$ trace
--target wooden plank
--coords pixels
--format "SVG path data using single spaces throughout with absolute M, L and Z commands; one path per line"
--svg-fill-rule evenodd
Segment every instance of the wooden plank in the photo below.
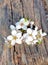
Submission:
M 20 18 L 24 17 L 23 16 L 22 7 L 20 0 L 13 0 L 12 2 L 11 0 L 12 11 L 12 15 L 13 23 L 18 22 Z
M 40 1 L 38 0 L 40 7 L 39 6 L 41 15 L 42 18 L 41 20 L 42 22 L 41 21 L 42 24 L 42 28 L 45 32 L 45 28 L 44 27 L 46 26 L 46 21 L 44 9 L 41 7 L 43 7 L 42 4 L 43 6 L 42 1 Z M 44 40 L 43 42 L 44 51 L 43 56 L 45 52 L 46 55 L 45 49 Z M 47 26 L 46 29 L 47 31 Z M 43 26 L 44 24 L 45 26 Z M 43 15 L 43 13 L 44 13 L 44 14 Z M 44 23 L 43 24 L 43 22 L 44 22 Z
M 20 51 L 22 51 L 22 47 L 21 50 L 20 49 L 19 47 L 20 47 L 20 45 L 17 45 L 15 47 L 16 48 L 16 53 L 17 53 L 17 55 L 15 55 L 17 57 L 19 56 L 19 59 L 18 60 L 20 59 L 21 56 L 20 55 L 22 54 L 22 59 L 25 51 L 25 57 L 27 57 L 27 58 L 25 58 L 26 59 L 26 62 L 24 60 L 22 60 L 22 65 L 24 64 L 24 62 L 25 62 L 26 65 L 30 65 L 30 61 L 28 59 L 29 59 L 28 56 L 31 53 L 28 51 L 29 49 L 27 45 L 24 45 L 23 47 L 25 50 L 24 51 L 20 53 Z M 15 0 L 13 2 L 12 4 L 16 3 L 16 5 L 15 6 L 18 4 L 18 7 L 16 8 L 16 7 L 13 7 L 13 15 L 15 18 L 14 11 L 16 11 L 15 14 L 17 13 L 18 14 L 18 12 L 17 11 L 20 11 L 19 3 L 20 3 L 19 0 L 18 1 L 15 1 Z M 20 61 L 17 62 L 20 64 Z M 28 63 L 27 63 L 27 60 L 28 60 Z M 23 15 L 21 14 L 21 16 Z M 30 58 L 31 58 L 31 55 Z M 31 1 L 30 1 L 31 2 Z M 17 2 L 18 2 L 18 3 Z M 24 6 L 25 6 L 25 5 Z M 27 5 L 26 5 L 27 6 Z M 24 8 L 24 7 L 23 8 Z M 24 15 L 25 15 L 25 14 Z M 19 17 L 19 16 L 18 17 Z M 28 17 L 28 16 L 27 17 Z M 14 18 L 13 19 L 14 19 Z M 25 47 L 25 48 L 24 47 Z M 25 50 L 26 50 L 26 51 Z M 29 54 L 28 54 L 29 53 Z M 27 54 L 28 54 L 28 55 Z M 32 60 L 31 60 L 32 61 Z M 24 62 L 23 61 L 24 61 Z M 16 63 L 15 64 L 16 64 Z M 29 63 L 29 64 L 28 64 Z
M 33 0 L 21 0 L 22 4 L 23 12 L 24 17 L 31 19 L 35 20 L 34 19 L 34 11 L 33 7 L 34 9 L 33 4 Z
M 16 56 L 17 63 L 14 64 L 22 65 L 27 64 L 25 60 L 26 60 L 26 58 L 24 54 L 24 50 L 22 49 L 25 48 L 21 46 L 23 45 L 20 45 L 16 44 L 15 48 L 16 52 L 15 50 L 16 53 L 15 58 Z M 23 58 L 23 56 L 24 56 L 24 57 Z
M 28 0 L 21 0 L 23 8 L 23 13 L 24 17 L 31 19 L 35 20 L 34 19 L 34 9 L 33 6 L 34 8 L 33 4 L 33 0 L 32 1 L 30 0 L 26 1 Z M 27 65 L 31 65 L 31 64 L 35 65 L 37 63 L 34 63 L 32 59 L 33 55 L 32 57 L 31 54 L 29 46 L 28 47 L 25 43 L 23 46 L 24 46 L 24 49 L 27 62 Z M 34 48 L 31 48 L 31 51 L 33 49 L 34 51 Z M 34 53 L 33 52 L 33 54 L 34 54 Z
M 40 1 L 39 5 L 40 3 L 41 15 L 42 21 L 41 19 L 42 23 L 42 27 L 44 31 L 48 33 L 48 25 L 46 20 L 45 13 L 42 1 Z
M 0 57 L 1 55 L 0 60 L 1 60 L 0 65 L 12 65 L 11 55 L 10 51 L 8 47 L 5 47 L 5 42 L 3 41 L 5 41 L 4 38 L 5 37 L 7 37 L 10 33 L 9 26 L 11 23 L 10 18 L 11 20 L 11 11 L 10 0 L 5 1 L 7 0 L 0 0 L 0 51 L 1 49 L 0 54 L 1 54 Z
M 3 50 L 4 40 L 2 36 L 1 35 L 0 33 L 0 65 L 2 65 L 2 58 Z
M 48 8 L 47 3 L 48 1 L 47 0 L 43 0 L 45 1 L 42 1 L 44 7 L 46 19 L 47 20 L 48 16 L 47 18 L 48 14 Z M 44 41 L 45 45 L 44 43 L 47 54 L 48 56 L 48 43 L 47 45 L 48 41 L 47 38 L 48 40 L 48 34 L 45 38 L 44 36 Z M 48 29 L 48 21 L 46 21 L 47 27 Z M 47 58 L 48 58 L 48 57 L 47 56 Z
M 41 19 L 40 14 L 39 5 L 37 0 L 34 0 L 34 7 L 35 19 L 35 26 L 36 24 L 39 28 L 40 30 L 41 28 Z
M 10 6 L 9 8 L 10 4 L 9 2 L 11 1 L 7 0 L 9 1 L 4 0 L 3 3 L 1 0 L 0 5 L 1 3 L 0 8 L 0 16 L 1 14 L 0 19 L 0 33 L 4 36 L 5 36 L 9 34 L 8 25 L 9 27 L 8 23 L 9 25 L 9 18 L 10 14 L 9 16 L 10 12 Z M 7 4 L 7 2 L 8 2 L 8 3 Z
M 42 53 L 41 54 L 43 54 L 44 56 L 47 55 L 46 50 L 45 51 L 44 40 L 43 43 L 41 44 L 41 46 L 39 45 L 41 47 L 40 49 L 41 49 L 41 51 Z M 41 5 L 40 5 L 41 2 L 38 0 L 38 6 L 40 11 L 40 18 L 42 14 L 41 14 L 41 12 L 43 12 L 43 10 L 40 9 L 41 8 Z M 42 21 L 42 18 L 41 18 L 41 21 Z M 41 25 L 41 28 L 43 24 Z M 41 22 L 42 23 L 42 22 Z M 43 29 L 43 28 L 42 28 Z M 42 47 L 41 46 L 42 46 Z M 43 52 L 44 51 L 44 52 Z
M 21 0 L 12 0 L 11 3 L 11 7 L 12 7 L 11 11 L 12 10 L 11 12 L 12 16 L 12 20 L 13 24 L 14 24 L 19 21 L 19 19 L 23 17 L 22 6 L 22 5 L 20 1 Z M 17 65 L 23 65 L 22 61 L 21 60 L 21 54 L 22 56 L 21 47 L 20 49 L 21 45 L 16 44 L 14 47 L 13 56 L 14 60 L 14 64 Z
M 13 49 L 10 49 L 11 56 L 12 64 L 15 65 L 15 60 L 14 56 L 15 52 L 14 51 L 14 47 L 11 48 Z
M 44 41 L 47 54 L 48 56 L 48 36 L 46 36 L 45 38 L 44 36 Z
M 37 12 L 39 11 L 39 13 L 38 13 L 40 17 L 39 18 L 41 17 L 40 10 L 39 0 L 36 1 L 34 0 L 36 4 L 36 2 L 38 3 L 34 6 L 36 6 L 35 11 L 35 15 L 37 18 L 38 16 L 36 13 Z M 46 54 L 46 51 L 44 45 L 44 41 L 41 45 L 41 47 L 39 44 L 38 48 L 39 46 L 40 48 L 39 53 L 41 49 L 42 53 L 41 54 Z M 37 23 L 40 25 L 41 25 L 41 23 Z M 39 21 L 41 20 L 39 19 L 38 19 Z M 37 6 L 38 6 L 38 7 L 37 8 Z M 41 9 L 41 11 L 42 11 L 42 10 Z M 36 20 L 36 19 L 35 18 L 35 20 Z M 36 23 L 36 22 L 35 21 L 35 23 Z M 43 52 L 44 50 L 44 53 Z
M 46 17 L 45 25 L 47 25 L 46 28 L 47 26 L 47 30 L 48 30 L 48 4 L 47 6 L 48 1 L 46 0 L 43 1 L 43 0 L 42 1 L 43 6 L 42 6 L 45 11 L 44 10 L 45 14 L 45 19 Z M 48 32 L 47 32 L 47 33 L 48 33 Z
M 34 10 L 35 11 L 35 22 L 36 24 L 40 25 L 37 27 L 42 28 L 41 21 L 42 20 L 40 11 L 44 12 L 40 8 L 41 7 L 39 3 L 40 0 L 34 0 L 35 3 L 34 3 L 34 7 L 35 7 L 34 9 L 36 9 Z M 40 45 L 37 45 L 37 47 L 36 48 L 38 52 L 38 56 L 37 57 L 40 57 L 41 56 L 40 60 L 42 60 L 43 59 L 43 57 L 46 57 L 47 56 L 47 54 L 45 49 L 44 42 L 41 44 Z M 37 59 L 36 59 L 37 65 L 38 65 L 38 63 L 39 61 L 37 61 Z M 38 58 L 38 60 L 40 59 Z M 42 61 L 43 62 L 44 60 Z M 37 23 L 36 22 L 37 21 Z M 37 4 L 36 3 L 37 3 Z M 37 19 L 37 20 L 36 19 Z M 39 26 L 40 26 L 40 27 Z M 45 59 L 45 58 L 44 58 Z M 41 61 L 40 62 L 41 62 Z
M 40 21 L 40 14 L 39 9 L 37 3 L 38 3 L 37 0 L 34 0 L 34 10 L 35 20 L 35 24 L 39 27 L 39 30 L 41 28 Z M 32 46 L 31 44 L 30 49 L 31 53 L 34 57 L 34 55 L 38 55 L 38 46 L 36 45 Z M 38 24 L 37 25 L 37 23 L 38 23 Z M 40 26 L 38 26 L 38 25 L 39 25 Z
M 20 48 L 21 58 L 21 64 L 23 65 L 27 65 L 27 61 L 24 48 L 24 47 L 23 43 L 21 46 L 20 44 Z
M 38 46 L 42 55 L 42 58 L 43 59 L 42 62 L 44 62 L 45 59 L 46 59 L 47 56 L 46 46 L 45 45 L 47 44 L 43 41 L 43 43 L 41 44 L 41 46 Z M 46 19 L 41 17 L 41 20 L 43 19 L 44 20 L 44 19 L 46 20 Z M 41 14 L 41 16 L 45 14 Z M 43 12 L 43 10 L 40 11 Z M 42 23 L 42 26 L 44 23 Z M 41 6 L 39 8 L 41 8 Z M 46 64 L 47 62 L 45 62 Z M 41 2 L 39 3 L 40 4 Z M 44 28 L 42 27 L 42 28 Z M 45 31 L 45 29 L 44 30 Z M 39 2 L 39 1 L 38 1 Z M 43 4 L 42 5 L 43 5 Z M 44 12 L 45 13 L 45 12 Z M 46 22 L 46 21 L 45 21 Z M 46 27 L 47 28 L 47 27 Z M 42 46 L 42 47 L 41 47 Z M 44 59 L 43 58 L 44 58 Z M 47 60 L 46 61 L 47 61 Z M 43 63 L 44 64 L 44 63 Z
M 31 54 L 30 53 L 29 46 L 25 43 L 24 42 L 24 47 L 25 51 L 24 49 L 26 56 L 28 55 L 29 57 Z
M 45 8 L 48 10 L 48 0 L 42 0 Z
M 17 18 L 15 19 L 14 18 L 12 19 L 12 16 L 15 17 L 17 16 L 18 17 L 20 18 L 19 16 L 21 16 L 22 14 L 21 14 L 22 12 L 21 12 L 21 6 L 20 6 L 20 2 L 18 0 L 16 2 L 15 1 L 13 3 L 11 1 L 8 0 L 8 1 L 6 1 L 3 3 L 3 6 L 1 5 L 1 8 L 0 8 L 0 16 L 2 12 L 2 16 L 0 17 L 1 20 L 0 20 L 1 22 L 0 23 L 1 27 L 0 27 L 0 31 L 3 36 L 7 36 L 9 32 L 8 31 L 10 30 L 8 28 L 9 25 L 12 24 L 13 22 L 12 22 L 13 19 L 16 20 Z M 7 63 L 8 63 L 8 65 L 12 65 L 13 64 L 14 65 L 14 61 L 13 61 L 14 60 L 16 56 L 14 57 L 14 59 L 13 58 L 14 55 L 13 55 L 14 54 L 13 48 L 11 50 L 7 49 L 7 53 L 5 55 L 7 54 L 6 58 L 4 55 L 5 59 L 7 58 Z M 13 13 L 17 14 L 16 16 L 14 14 L 12 15 L 12 9 L 13 9 Z M 9 58 L 9 57 L 12 57 L 12 58 Z M 18 8 L 16 9 L 16 7 Z M 2 59 L 4 59 L 3 57 Z M 17 2 L 17 5 L 16 5 Z M 3 62 L 6 63 L 6 62 Z M 15 10 L 14 9 L 15 8 Z M 2 11 L 2 10 L 4 10 Z M 18 13 L 20 13 L 18 14 Z M 6 17 L 8 17 L 6 18 Z M 1 30 L 3 30 L 1 31 Z M 11 4 L 12 4 L 12 5 Z M 15 4 L 15 5 L 14 5 Z M 13 6 L 13 7 L 12 6 Z M 15 7 L 14 7 L 15 6 Z M 11 7 L 12 7 L 12 8 Z M 20 10 L 19 10 L 20 9 Z M 15 11 L 15 12 L 14 12 Z M 21 15 L 20 15 L 21 14 Z M 18 16 L 19 15 L 19 16 Z M 16 22 L 16 21 L 15 21 Z M 3 25 L 4 25 L 4 26 Z M 19 48 L 19 47 L 18 47 Z M 11 51 L 12 50 L 12 51 Z M 11 61 L 11 62 L 10 61 Z

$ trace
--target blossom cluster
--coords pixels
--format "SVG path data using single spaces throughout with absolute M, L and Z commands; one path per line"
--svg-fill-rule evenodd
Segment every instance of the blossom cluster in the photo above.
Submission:
M 20 19 L 20 21 L 15 23 L 15 25 L 10 25 L 11 33 L 9 36 L 8 35 L 5 41 L 6 42 L 10 45 L 13 46 L 16 44 L 23 44 L 23 42 L 24 42 L 29 45 L 32 44 L 33 45 L 39 43 L 39 45 L 42 41 L 43 40 L 43 36 L 44 36 L 48 35 L 44 32 L 43 34 L 42 29 L 39 30 L 37 26 L 35 26 L 34 21 L 31 21 L 24 18 Z

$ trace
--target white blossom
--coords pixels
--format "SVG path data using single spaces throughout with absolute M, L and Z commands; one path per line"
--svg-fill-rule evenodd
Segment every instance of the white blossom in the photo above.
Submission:
M 32 33 L 34 39 L 36 39 L 36 36 L 38 32 L 34 30 Z
M 18 44 L 22 44 L 22 40 L 20 39 L 16 39 L 16 43 Z
M 30 23 L 31 29 L 34 24 L 34 21 L 31 21 Z
M 22 18 L 19 22 L 23 23 L 21 22 L 25 23 L 23 24 L 27 26 L 29 24 L 29 20 L 28 20 L 24 18 Z
M 33 45 L 37 43 L 38 42 L 42 41 L 43 40 L 43 36 L 44 36 L 48 35 L 44 32 L 43 33 L 41 28 L 40 31 L 37 26 L 32 26 L 34 25 L 34 21 L 30 21 L 24 18 L 21 18 L 23 19 L 19 19 L 21 20 L 15 24 L 17 26 L 11 25 L 10 24 L 11 34 L 12 35 L 6 36 L 8 37 L 3 39 L 5 39 L 5 43 L 11 44 L 13 46 L 17 43 L 18 44 L 22 44 L 24 42 L 29 45 L 32 44 Z M 32 27 L 36 28 L 33 30 Z M 29 29 L 28 26 L 28 25 L 30 25 Z M 22 33 L 22 31 L 23 31 L 23 32 Z
M 28 20 L 24 22 L 24 25 L 27 25 L 25 26 L 29 25 L 29 21 Z
M 11 43 L 12 46 L 14 46 L 16 42 L 16 40 L 12 40 Z
M 35 28 L 36 32 L 38 29 L 37 25 Z
M 41 35 L 43 36 L 46 36 L 47 34 L 45 32 Z
M 11 35 L 10 34 L 7 38 L 8 42 L 9 41 L 13 40 L 13 36 Z
M 28 35 L 29 34 L 25 33 L 23 34 L 23 38 L 26 38 Z
M 26 39 L 25 42 L 26 44 L 30 45 L 32 43 Z
M 16 23 L 16 29 L 21 29 L 22 27 L 23 30 L 27 30 L 27 26 L 29 23 L 29 21 L 24 19 L 23 17 L 19 22 Z
M 39 40 L 34 40 L 33 42 L 35 45 L 38 41 Z
M 39 30 L 42 37 L 48 35 L 44 32 L 45 33 L 42 33 L 42 29 Z
M 15 26 L 14 25 L 10 25 L 10 28 L 11 30 L 15 30 Z
M 31 21 L 30 24 L 33 25 L 34 23 L 34 21 Z
M 16 30 L 12 30 L 11 33 L 13 36 L 16 36 L 17 32 Z
M 21 38 L 22 34 L 21 32 L 20 32 L 16 34 L 17 38 Z
M 24 30 L 27 30 L 27 27 L 25 25 L 21 28 Z
M 27 39 L 29 41 L 33 41 L 33 40 L 32 36 L 28 36 Z
M 25 22 L 25 18 L 21 18 L 19 22 Z
M 20 22 L 17 22 L 16 24 L 16 28 L 17 30 L 22 28 L 22 25 L 21 27 Z
M 16 25 L 16 29 L 21 29 L 22 28 L 24 30 L 28 29 L 27 28 L 24 24 L 24 22 L 17 22 Z
M 27 31 L 28 34 L 32 34 L 32 29 L 30 28 L 28 28 Z

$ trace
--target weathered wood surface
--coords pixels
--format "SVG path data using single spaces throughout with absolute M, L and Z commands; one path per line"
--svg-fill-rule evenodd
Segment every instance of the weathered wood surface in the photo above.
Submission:
M 44 37 L 44 39 L 42 43 L 42 44 L 31 46 L 32 45 L 29 46 L 25 44 L 20 45 L 16 44 L 13 48 L 9 49 L 8 47 L 4 47 L 4 37 L 5 37 L 10 34 L 10 32 L 9 28 L 10 24 L 16 24 L 14 23 L 20 19 L 20 18 L 25 17 L 29 18 L 34 20 L 36 25 L 40 28 L 38 29 L 42 28 L 43 30 L 44 31 L 48 33 L 48 25 L 47 18 L 46 18 L 48 14 L 47 15 L 48 11 L 48 8 L 47 8 L 48 6 L 48 3 L 46 2 L 48 2 L 47 0 L 0 0 L 0 65 L 48 65 L 48 36 Z M 44 1 L 47 3 L 47 5 L 46 5 L 47 7 L 45 7 L 44 5 Z M 47 10 L 47 14 L 46 11 L 46 9 Z

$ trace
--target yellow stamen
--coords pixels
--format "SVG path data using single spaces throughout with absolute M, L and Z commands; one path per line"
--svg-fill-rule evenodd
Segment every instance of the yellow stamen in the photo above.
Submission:
M 17 37 L 16 36 L 13 37 L 16 41 Z

